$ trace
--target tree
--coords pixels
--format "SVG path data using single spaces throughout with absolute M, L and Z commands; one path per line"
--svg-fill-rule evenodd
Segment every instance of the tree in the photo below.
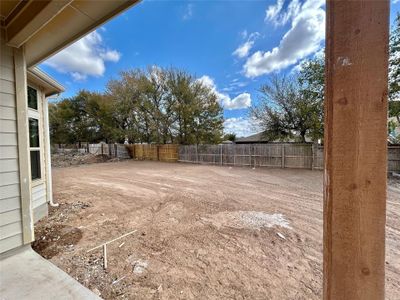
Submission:
M 108 141 L 116 141 L 114 129 L 115 125 L 112 114 L 113 106 L 103 94 L 81 90 L 76 96 L 64 99 L 59 102 L 49 104 L 50 135 L 53 143 L 72 143 L 85 141 L 88 142 L 96 142 L 102 140 Z
M 68 125 L 66 121 L 72 115 L 72 111 L 70 111 L 68 107 L 69 102 L 61 102 L 57 103 L 49 103 L 49 129 L 51 141 L 54 144 L 67 144 L 72 142 L 73 138 L 70 134 L 70 129 L 69 131 Z
M 390 38 L 389 51 L 389 113 L 389 117 L 395 117 L 400 125 L 400 13 L 397 13 L 394 26 L 393 27 Z
M 301 133 L 306 128 L 307 135 L 314 140 L 323 138 L 324 98 L 325 74 L 325 64 L 323 55 L 318 55 L 313 58 L 306 60 L 301 64 L 297 79 L 302 100 L 299 100 L 303 108 L 299 111 L 295 106 L 293 109 L 298 112 L 302 111 L 311 113 L 305 120 L 299 123 L 296 119 L 301 120 L 298 118 L 291 118 L 287 108 L 283 107 L 281 102 L 289 101 L 290 95 L 283 96 L 279 95 L 280 99 L 277 104 L 273 103 L 278 100 L 262 101 L 261 107 L 252 110 L 251 114 L 260 120 L 267 136 L 273 139 L 277 138 L 284 139 L 293 136 L 293 131 Z M 400 125 L 400 13 L 398 13 L 390 36 L 389 54 L 389 117 L 395 117 Z M 275 83 L 266 90 L 265 86 L 261 88 L 263 97 L 271 98 L 271 92 L 275 89 L 279 89 L 289 93 L 294 91 L 288 91 L 288 87 L 281 82 L 278 85 L 275 78 Z M 388 128 L 393 127 L 395 123 L 392 122 L 388 124 Z
M 389 99 L 393 101 L 395 100 L 400 101 L 400 14 L 398 11 L 391 33 L 390 37 L 389 50 Z
M 228 133 L 226 134 L 225 134 L 223 139 L 227 141 L 232 141 L 233 143 L 236 139 L 236 134 L 234 133 Z
M 172 113 L 172 125 L 171 132 L 176 135 L 176 139 L 178 143 L 183 144 L 218 143 L 221 139 L 222 135 L 223 123 L 222 108 L 218 102 L 215 93 L 207 86 L 193 76 L 184 71 L 171 68 L 168 72 L 168 85 L 170 106 Z
M 119 137 L 127 136 L 130 142 L 145 142 L 150 143 L 152 138 L 151 127 L 151 119 L 147 112 L 146 104 L 143 98 L 144 83 L 147 79 L 142 71 L 138 69 L 125 71 L 120 73 L 119 79 L 110 80 L 107 85 L 106 95 L 113 103 L 113 114 L 116 124 L 116 128 L 115 129 Z
M 258 121 L 264 132 L 264 136 L 270 140 L 285 140 L 294 138 L 302 142 L 306 142 L 306 136 L 319 136 L 314 131 L 320 127 L 320 101 L 306 96 L 302 90 L 302 88 L 297 78 L 289 77 L 279 77 L 276 75 L 271 77 L 268 83 L 260 87 L 260 105 L 251 108 L 250 112 L 251 116 Z
M 73 143 L 83 141 L 94 142 L 103 141 L 110 142 L 123 141 L 127 136 L 130 142 L 161 143 L 170 143 L 174 142 L 187 144 L 196 143 L 216 143 L 221 142 L 223 122 L 222 109 L 217 100 L 217 96 L 214 91 L 187 72 L 172 68 L 166 69 L 154 66 L 144 69 L 137 69 L 121 72 L 119 78 L 108 82 L 105 93 L 98 93 L 82 90 L 75 96 L 50 105 L 50 116 L 52 141 L 58 143 Z
M 310 137 L 314 140 L 322 139 L 324 134 L 324 98 L 325 76 L 325 60 L 324 55 L 318 55 L 313 58 L 306 60 L 301 66 L 297 79 L 300 85 L 300 90 L 304 98 L 313 103 L 313 118 L 312 127 L 309 132 Z
M 107 86 L 107 94 L 115 104 L 117 112 L 117 118 L 122 132 L 126 133 L 132 142 L 161 143 L 175 142 L 187 144 L 192 143 L 213 143 L 221 139 L 223 122 L 222 109 L 217 100 L 215 93 L 187 72 L 173 68 L 167 69 L 153 66 L 142 70 L 137 69 L 129 71 L 121 72 L 119 79 L 110 81 Z

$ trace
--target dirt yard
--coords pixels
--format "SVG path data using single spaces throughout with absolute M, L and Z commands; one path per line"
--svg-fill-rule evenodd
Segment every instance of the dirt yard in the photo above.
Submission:
M 95 164 L 53 169 L 55 201 L 61 204 L 58 208 L 51 208 L 49 217 L 41 221 L 37 227 L 35 249 L 40 253 L 100 296 L 106 299 L 322 299 L 322 172 L 317 171 L 299 170 L 233 168 L 152 162 L 129 161 Z M 386 279 L 387 299 L 400 300 L 400 183 L 391 181 L 388 191 Z M 104 272 L 101 249 L 86 253 L 91 248 L 118 237 L 133 230 L 138 232 L 108 245 L 108 268 Z

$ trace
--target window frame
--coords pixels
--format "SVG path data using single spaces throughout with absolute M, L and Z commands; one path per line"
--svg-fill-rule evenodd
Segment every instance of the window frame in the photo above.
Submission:
M 28 105 L 28 100 L 27 98 L 28 118 L 28 133 L 29 142 L 28 140 L 29 148 L 29 154 L 30 166 L 32 165 L 31 158 L 31 151 L 39 151 L 39 160 L 40 168 L 39 172 L 40 176 L 39 178 L 32 179 L 32 169 L 30 173 L 30 178 L 32 183 L 32 187 L 43 183 L 45 178 L 44 167 L 44 139 L 42 126 L 42 103 L 41 99 L 42 95 L 41 90 L 36 86 L 30 83 L 28 83 L 26 88 L 28 92 L 28 87 L 35 89 L 37 93 L 37 109 L 31 108 Z M 29 119 L 33 119 L 37 120 L 38 128 L 39 147 L 30 147 L 30 138 Z

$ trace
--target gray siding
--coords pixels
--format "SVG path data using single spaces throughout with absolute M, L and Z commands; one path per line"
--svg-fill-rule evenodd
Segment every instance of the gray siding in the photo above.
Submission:
M 20 198 L 18 154 L 15 93 L 13 52 L 12 48 L 5 46 L 3 39 L 3 32 L 1 32 L 0 66 L 1 70 L 0 74 L 0 253 L 22 245 L 23 244 L 22 235 L 22 228 Z
M 47 202 L 46 197 L 46 188 L 45 183 L 41 183 L 37 185 L 32 187 L 32 207 L 35 208 Z
M 47 206 L 47 199 L 46 186 L 44 182 L 42 183 L 32 187 L 32 205 L 34 218 L 34 222 L 36 222 L 47 215 L 48 211 Z

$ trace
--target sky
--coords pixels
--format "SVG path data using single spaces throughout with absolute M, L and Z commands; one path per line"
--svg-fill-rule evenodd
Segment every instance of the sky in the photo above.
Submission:
M 259 87 L 268 80 L 268 76 L 274 73 L 294 73 L 303 60 L 317 55 L 323 50 L 325 33 L 325 1 L 317 0 L 232 1 L 226 0 L 202 1 L 180 1 L 144 0 L 42 63 L 40 67 L 64 86 L 66 90 L 59 98 L 70 97 L 82 89 L 103 92 L 109 79 L 118 79 L 119 71 L 155 65 L 181 68 L 193 74 L 215 91 L 224 110 L 224 132 L 244 136 L 260 131 L 249 118 L 249 107 L 258 103 Z M 400 11 L 400 0 L 391 0 L 391 24 L 396 13 Z

